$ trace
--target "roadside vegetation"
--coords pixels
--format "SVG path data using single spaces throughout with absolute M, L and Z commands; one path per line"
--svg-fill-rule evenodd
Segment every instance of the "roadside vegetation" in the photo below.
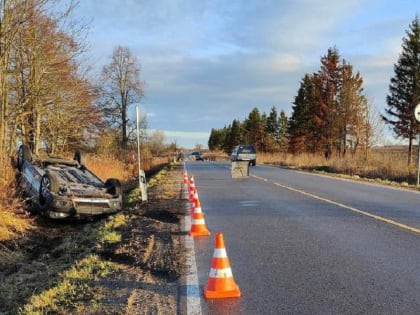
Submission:
M 178 228 L 177 214 L 181 212 L 181 204 L 174 200 L 179 198 L 179 186 L 175 185 L 182 177 L 182 164 L 174 165 L 167 162 L 149 170 L 155 174 L 149 178 L 148 189 L 150 196 L 150 203 L 142 204 L 139 198 L 140 190 L 131 188 L 124 194 L 124 210 L 112 216 L 98 218 L 90 222 L 83 221 L 72 221 L 54 222 L 40 216 L 31 217 L 20 215 L 23 223 L 30 222 L 30 228 L 15 232 L 13 236 L 5 234 L 0 244 L 0 314 L 65 314 L 120 313 L 127 308 L 127 297 L 117 298 L 115 291 L 121 287 L 125 294 L 129 294 L 130 288 L 123 285 L 128 281 L 123 274 L 136 272 L 131 277 L 138 277 L 137 272 L 157 272 L 159 280 L 164 273 L 168 273 L 168 281 L 175 281 L 182 272 L 182 253 L 179 248 L 173 248 L 171 244 L 161 245 L 160 237 L 169 240 L 171 235 L 176 238 L 178 234 L 168 229 L 159 230 L 158 227 L 168 222 L 173 230 Z M 163 246 L 167 250 L 154 255 L 154 246 Z M 107 161 L 98 168 L 98 172 L 112 161 Z M 171 180 L 167 180 L 169 172 L 175 172 Z M 116 173 L 123 176 L 126 172 Z M 91 162 L 93 169 L 96 164 Z M 128 176 L 129 182 L 133 178 Z M 122 284 L 117 286 L 119 280 Z
M 375 147 L 370 149 L 368 156 L 351 156 L 343 158 L 333 157 L 329 159 L 316 154 L 306 153 L 295 155 L 288 153 L 280 153 L 274 154 L 266 153 L 262 153 L 258 155 L 257 163 L 264 163 L 297 169 L 349 177 L 356 179 L 363 179 L 380 183 L 407 187 L 416 185 L 417 175 L 417 167 L 415 163 L 407 164 L 407 146 L 389 146 L 387 147 Z

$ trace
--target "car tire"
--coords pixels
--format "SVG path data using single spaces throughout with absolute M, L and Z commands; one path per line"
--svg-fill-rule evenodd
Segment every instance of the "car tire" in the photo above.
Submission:
M 81 167 L 85 167 L 85 155 L 81 152 L 79 150 L 75 152 L 74 157 L 73 159 L 78 162 L 80 168 Z
M 110 194 L 115 197 L 119 197 L 122 193 L 122 188 L 121 184 L 119 180 L 114 178 L 110 178 L 106 180 L 105 185 L 106 191 L 109 195 Z
M 52 201 L 52 193 L 54 193 L 58 192 L 59 186 L 58 180 L 56 176 L 53 174 L 47 173 L 42 176 L 40 184 L 39 193 L 39 203 L 42 209 L 49 205 Z
M 18 170 L 21 171 L 24 163 L 24 161 L 31 161 L 32 159 L 32 154 L 28 146 L 24 145 L 21 145 L 18 150 L 17 165 Z

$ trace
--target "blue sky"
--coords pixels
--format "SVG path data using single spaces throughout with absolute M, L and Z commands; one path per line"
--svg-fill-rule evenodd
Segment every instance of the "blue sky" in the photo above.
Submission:
M 208 137 L 212 128 L 220 129 L 237 119 L 243 121 L 255 106 L 268 114 L 272 106 L 290 115 L 292 103 L 304 74 L 318 71 L 321 57 L 327 53 L 328 48 L 335 46 L 343 58 L 362 74 L 366 94 L 374 107 L 383 112 L 390 79 L 393 74 L 393 64 L 397 62 L 402 43 L 410 24 L 420 12 L 420 2 L 416 0 L 350 0 L 342 1 L 320 0 L 227 0 L 82 0 L 74 13 L 76 18 L 89 25 L 87 59 L 98 72 L 108 63 L 115 47 L 119 45 L 128 47 L 141 63 L 141 80 L 145 81 L 145 96 L 140 105 L 140 111 L 146 115 L 150 130 L 163 130 L 168 143 L 175 141 L 180 146 L 192 148 L 197 144 L 207 145 Z

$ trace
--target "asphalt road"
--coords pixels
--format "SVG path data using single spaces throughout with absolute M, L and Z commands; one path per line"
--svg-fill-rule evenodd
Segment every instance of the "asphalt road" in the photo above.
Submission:
M 243 297 L 211 300 L 201 298 L 201 307 L 203 314 L 420 314 L 420 193 L 406 190 L 309 174 L 301 172 L 259 165 L 250 168 L 250 178 L 231 179 L 230 163 L 187 162 L 186 167 L 189 175 L 193 175 L 207 226 L 213 235 L 207 237 L 194 238 L 195 255 L 200 289 L 207 284 L 214 248 L 216 231 L 223 233 L 227 252 L 235 281 L 240 287 Z

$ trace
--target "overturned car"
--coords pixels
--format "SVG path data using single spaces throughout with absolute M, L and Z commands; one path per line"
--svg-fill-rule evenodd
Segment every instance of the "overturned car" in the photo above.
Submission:
M 84 160 L 83 156 L 80 152 L 76 152 L 73 160 L 69 159 L 50 157 L 42 159 L 32 153 L 27 145 L 21 145 L 18 150 L 17 165 L 20 175 L 18 181 L 19 185 L 30 204 L 31 209 L 39 211 L 51 218 L 57 219 L 71 217 L 79 217 L 92 216 L 102 214 L 115 213 L 122 209 L 122 190 L 121 185 L 118 179 L 112 178 L 108 179 L 104 182 L 84 165 Z

